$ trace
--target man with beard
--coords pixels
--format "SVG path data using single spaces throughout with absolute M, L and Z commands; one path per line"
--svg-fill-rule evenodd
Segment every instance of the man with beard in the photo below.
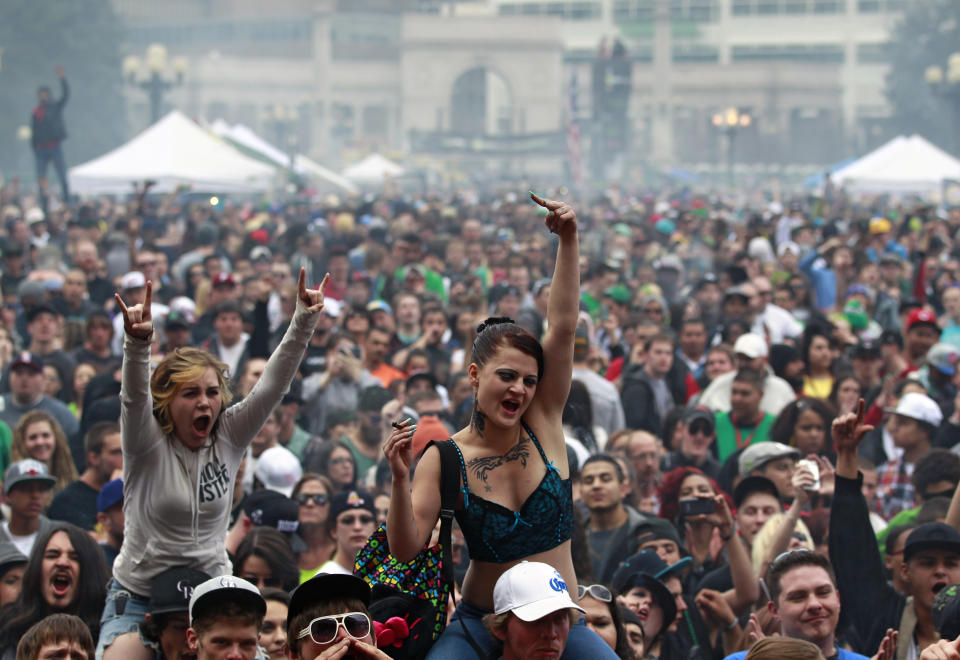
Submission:
M 898 629 L 904 652 L 897 657 L 918 657 L 921 651 L 937 639 L 931 611 L 935 596 L 945 586 L 960 582 L 960 533 L 952 526 L 937 522 L 922 524 L 909 533 L 904 548 L 900 574 L 912 595 L 911 600 L 896 591 L 885 581 L 883 565 L 870 522 L 867 504 L 862 494 L 857 452 L 860 440 L 873 428 L 863 423 L 865 404 L 861 398 L 856 412 L 845 414 L 834 420 L 831 433 L 837 453 L 836 487 L 830 515 L 829 550 L 839 589 L 846 599 L 851 613 L 850 621 L 857 631 L 862 652 L 877 649 L 888 628 Z
M 63 613 L 76 615 L 86 624 L 94 639 L 98 636 L 109 576 L 99 546 L 86 532 L 72 525 L 62 524 L 51 528 L 38 538 L 24 574 L 21 593 L 17 600 L 0 609 L 0 659 L 13 660 L 17 642 L 31 626 L 51 614 Z
M 798 550 L 786 554 L 771 565 L 767 577 L 771 599 L 767 604 L 770 613 L 780 624 L 780 633 L 785 637 L 804 640 L 817 646 L 825 658 L 834 658 L 838 660 L 866 660 L 865 656 L 837 647 L 835 637 L 841 606 L 836 580 L 828 559 L 809 550 Z M 748 652 L 743 651 L 727 656 L 726 660 L 742 660 Z

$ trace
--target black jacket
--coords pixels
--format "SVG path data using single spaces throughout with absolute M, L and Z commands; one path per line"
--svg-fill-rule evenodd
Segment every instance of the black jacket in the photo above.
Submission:
M 65 78 L 60 78 L 61 90 L 61 97 L 56 100 L 51 99 L 47 104 L 37 106 L 33 111 L 31 118 L 32 137 L 31 142 L 34 149 L 63 141 L 67 136 L 63 116 L 63 110 L 69 98 L 69 87 Z
M 859 642 L 853 650 L 864 654 L 875 653 L 888 628 L 899 629 L 907 599 L 890 586 L 885 578 L 883 563 L 870 522 L 867 504 L 861 492 L 862 474 L 855 480 L 837 476 L 829 524 L 829 552 L 842 602 L 840 628 L 852 624 Z
M 630 364 L 623 372 L 621 396 L 627 428 L 645 430 L 660 438 L 662 415 L 668 411 L 657 411 L 651 379 L 644 370 L 642 364 Z M 671 368 L 665 377 L 665 382 L 675 405 L 680 406 L 685 403 L 687 392 L 686 378 L 689 370 L 681 360 L 675 359 Z

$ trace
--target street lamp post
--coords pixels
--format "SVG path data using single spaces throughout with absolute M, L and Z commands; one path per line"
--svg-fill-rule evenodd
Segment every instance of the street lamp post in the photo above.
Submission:
M 298 110 L 294 107 L 277 104 L 265 109 L 261 115 L 261 120 L 264 125 L 272 127 L 278 147 L 289 154 L 289 179 L 291 183 L 296 183 L 295 163 L 295 157 L 297 146 L 296 126 L 300 119 Z
M 712 125 L 725 134 L 727 141 L 727 170 L 728 184 L 731 190 L 734 186 L 734 171 L 735 153 L 734 148 L 736 136 L 739 131 L 750 126 L 753 120 L 752 115 L 746 111 L 731 107 L 721 112 L 714 114 L 711 120 Z
M 954 154 L 960 156 L 960 52 L 951 54 L 948 59 L 946 73 L 938 66 L 930 66 L 925 71 L 924 78 L 926 82 L 936 94 L 947 100 L 950 112 L 951 147 Z
M 145 91 L 149 97 L 151 124 L 156 123 L 161 116 L 163 99 L 166 92 L 182 84 L 189 65 L 186 57 L 176 57 L 168 61 L 167 49 L 163 44 L 155 43 L 147 47 L 143 60 L 135 55 L 130 55 L 123 59 L 124 77 L 128 83 Z

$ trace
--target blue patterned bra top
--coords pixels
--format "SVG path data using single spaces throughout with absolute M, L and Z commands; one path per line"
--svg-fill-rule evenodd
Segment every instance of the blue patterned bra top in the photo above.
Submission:
M 526 500 L 518 511 L 513 511 L 500 504 L 472 494 L 468 485 L 466 469 L 460 449 L 452 439 L 448 440 L 457 450 L 461 468 L 463 509 L 456 511 L 456 518 L 464 535 L 470 558 L 480 561 L 502 563 L 518 560 L 531 555 L 549 550 L 571 538 L 573 523 L 573 508 L 571 483 L 569 479 L 562 479 L 554 463 L 548 460 L 539 442 L 527 425 L 523 424 L 524 429 L 535 445 L 547 468 L 546 472 L 537 488 Z

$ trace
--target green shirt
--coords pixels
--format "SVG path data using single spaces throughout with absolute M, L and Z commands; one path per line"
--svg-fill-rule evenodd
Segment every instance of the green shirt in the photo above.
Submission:
M 0 420 L 0 475 L 5 474 L 6 470 L 10 463 L 10 451 L 12 444 L 12 434 L 9 426 Z
M 730 412 L 718 412 L 715 416 L 716 421 L 717 445 L 718 458 L 721 463 L 739 449 L 760 442 L 765 442 L 769 440 L 769 433 L 776 419 L 774 415 L 765 412 L 757 424 L 747 426 L 743 425 L 735 427 L 732 420 Z

